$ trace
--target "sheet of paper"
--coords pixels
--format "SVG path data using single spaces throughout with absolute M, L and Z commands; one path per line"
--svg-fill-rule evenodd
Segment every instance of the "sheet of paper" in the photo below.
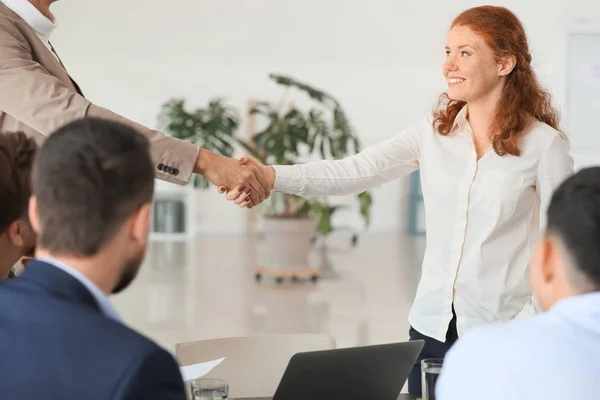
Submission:
M 212 369 L 221 363 L 225 358 L 215 360 L 191 365 L 179 368 L 182 375 L 184 382 L 188 382 L 202 377 L 209 373 Z

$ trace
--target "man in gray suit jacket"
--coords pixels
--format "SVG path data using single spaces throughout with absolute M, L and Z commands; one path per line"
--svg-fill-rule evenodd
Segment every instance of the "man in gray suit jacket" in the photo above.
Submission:
M 157 178 L 181 185 L 187 183 L 193 173 L 198 173 L 214 184 L 224 186 L 230 191 L 239 186 L 250 188 L 252 203 L 256 205 L 268 197 L 270 188 L 263 174 L 252 165 L 240 165 L 236 160 L 213 153 L 205 149 L 200 149 L 194 144 L 166 136 L 158 131 L 147 128 L 92 103 L 85 98 L 80 88 L 67 71 L 50 41 L 50 36 L 55 27 L 54 18 L 48 7 L 56 0 L 0 0 L 0 131 L 23 131 L 40 143 L 52 132 L 70 122 L 85 117 L 94 117 L 119 121 L 135 128 L 150 140 L 152 157 Z

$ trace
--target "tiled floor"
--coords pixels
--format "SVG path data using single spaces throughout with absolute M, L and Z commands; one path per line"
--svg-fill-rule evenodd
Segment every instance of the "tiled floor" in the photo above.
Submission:
M 246 236 L 202 235 L 192 242 L 151 242 L 145 263 L 136 281 L 124 293 L 111 297 L 127 324 L 167 347 L 176 342 L 264 333 L 328 333 L 334 336 L 339 347 L 402 341 L 408 339 L 408 324 L 407 317 L 420 274 L 420 264 L 424 247 L 424 239 L 391 234 L 387 235 L 367 235 L 361 238 L 358 247 L 344 254 L 332 254 L 332 260 L 341 277 L 316 283 L 284 284 L 279 286 L 271 282 L 254 282 L 254 270 L 256 249 L 259 244 Z M 311 254 L 311 261 L 318 262 L 318 254 Z

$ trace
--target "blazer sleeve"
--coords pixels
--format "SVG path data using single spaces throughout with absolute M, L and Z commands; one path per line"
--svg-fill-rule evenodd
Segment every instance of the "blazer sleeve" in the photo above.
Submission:
M 150 400 L 186 400 L 186 396 L 183 382 L 178 365 L 170 353 L 163 349 L 158 348 L 142 358 L 140 362 L 136 363 L 135 367 L 124 383 L 125 390 L 123 397 L 118 397 L 127 400 L 135 400 L 139 399 Z
M 190 180 L 195 164 L 199 149 L 196 145 L 170 137 L 129 120 L 107 109 L 95 105 L 51 74 L 32 57 L 32 50 L 24 36 L 8 19 L 0 18 L 0 110 L 45 136 L 47 136 L 62 126 L 74 120 L 88 116 L 92 117 L 116 120 L 135 128 L 150 140 L 153 161 L 157 167 L 161 163 L 172 168 L 166 171 L 155 169 L 157 178 L 179 184 L 185 184 Z

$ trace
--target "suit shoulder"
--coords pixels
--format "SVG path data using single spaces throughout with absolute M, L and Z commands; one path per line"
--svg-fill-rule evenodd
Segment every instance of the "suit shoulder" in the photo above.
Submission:
M 22 37 L 20 30 L 21 26 L 25 23 L 21 20 L 6 14 L 7 13 L 0 13 L 0 34 L 4 33 L 8 33 L 13 35 L 17 35 Z
M 57 298 L 50 298 L 30 292 L 27 287 L 18 282 L 10 283 L 0 289 L 0 315 L 11 324 L 17 326 L 36 326 L 45 329 L 60 331 L 68 334 L 86 337 L 93 333 L 94 345 L 99 351 L 118 352 L 122 355 L 129 355 L 133 357 L 143 353 L 150 353 L 161 347 L 148 338 L 120 322 L 108 318 L 98 311 L 82 305 Z M 12 304 L 19 304 L 18 309 L 10 306 Z M 39 311 L 48 310 L 44 313 Z

